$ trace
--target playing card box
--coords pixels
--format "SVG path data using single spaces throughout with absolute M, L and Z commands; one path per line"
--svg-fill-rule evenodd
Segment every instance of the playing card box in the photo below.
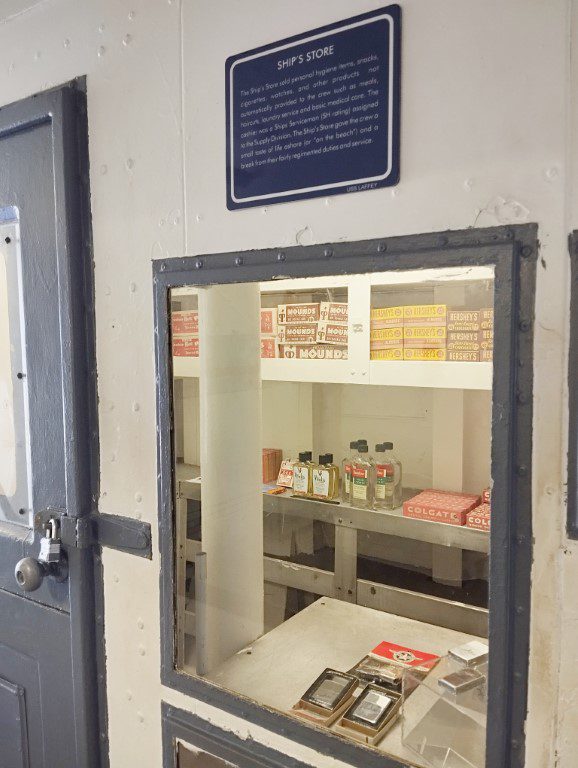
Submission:
M 199 357 L 199 340 L 198 336 L 188 335 L 183 335 L 179 336 L 173 336 L 172 341 L 172 350 L 173 356 L 180 357 Z
M 272 308 L 261 308 L 260 313 L 260 333 L 266 335 L 277 335 L 277 306 Z
M 260 341 L 261 347 L 261 358 L 264 359 L 270 358 L 274 358 L 278 357 L 278 344 L 276 336 L 268 337 L 262 336 Z
M 346 346 L 348 342 L 348 326 L 343 324 L 324 321 L 320 321 L 317 326 L 317 332 L 316 339 L 317 343 L 330 344 L 334 344 Z
M 465 524 L 467 514 L 480 504 L 480 497 L 476 495 L 427 489 L 403 503 L 403 515 L 407 517 L 434 521 L 454 525 L 461 526 Z
M 277 320 L 278 324 L 283 325 L 289 323 L 317 323 L 320 318 L 320 302 L 315 303 L 280 304 L 277 308 Z
M 199 329 L 198 310 L 179 310 L 171 313 L 171 326 L 173 335 L 198 335 Z

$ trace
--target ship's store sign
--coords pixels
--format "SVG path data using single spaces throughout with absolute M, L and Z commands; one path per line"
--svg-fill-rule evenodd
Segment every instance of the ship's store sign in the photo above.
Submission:
M 230 57 L 226 63 L 227 138 L 227 204 L 229 209 L 267 205 L 306 198 L 361 191 L 396 184 L 399 179 L 399 130 L 401 13 L 398 5 L 387 7 Z

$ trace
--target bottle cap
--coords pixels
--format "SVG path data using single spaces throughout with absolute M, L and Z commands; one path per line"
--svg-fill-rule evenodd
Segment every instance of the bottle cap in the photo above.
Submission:
M 358 448 L 359 452 L 362 453 L 368 453 L 368 447 L 367 443 L 361 443 Z
M 350 449 L 354 449 L 358 447 L 358 441 L 351 441 L 349 445 Z
M 328 463 L 326 454 L 321 454 L 323 455 L 319 455 L 319 465 L 323 465 Z
M 392 442 L 384 442 L 383 444 L 384 450 L 392 450 L 394 446 Z
M 300 462 L 304 462 L 310 460 L 311 456 L 311 452 L 300 452 L 299 455 L 299 460 Z
M 365 439 L 359 439 L 357 442 L 358 446 L 363 444 L 366 445 L 367 445 L 367 440 Z
M 312 453 L 311 451 L 306 451 L 308 452 L 305 452 L 307 462 L 312 460 Z
M 385 450 L 385 444 L 376 444 L 375 449 L 376 452 L 384 452 Z
M 326 462 L 324 463 L 331 464 L 333 463 L 333 454 L 329 453 L 325 455 Z

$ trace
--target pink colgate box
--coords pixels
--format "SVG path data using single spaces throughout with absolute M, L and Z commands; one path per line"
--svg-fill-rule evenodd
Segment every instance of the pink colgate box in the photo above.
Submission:
M 412 518 L 441 522 L 452 525 L 463 526 L 466 522 L 467 514 L 480 504 L 480 499 L 478 495 L 427 489 L 403 504 L 403 515 Z
M 472 528 L 489 532 L 491 523 L 491 508 L 489 504 L 483 503 L 467 514 L 466 526 Z

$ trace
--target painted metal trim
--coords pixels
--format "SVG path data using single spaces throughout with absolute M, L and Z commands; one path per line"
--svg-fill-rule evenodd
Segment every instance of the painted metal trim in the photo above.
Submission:
M 339 760 L 366 768 L 401 768 L 402 763 L 332 734 L 326 733 L 175 669 L 175 627 L 173 519 L 174 481 L 172 467 L 172 362 L 170 352 L 169 289 L 186 285 L 204 285 L 323 275 L 340 275 L 392 270 L 488 265 L 495 268 L 496 346 L 494 360 L 492 466 L 495 497 L 503 500 L 493 522 L 491 537 L 489 709 L 494 727 L 487 730 L 487 768 L 524 768 L 529 648 L 530 596 L 532 552 L 532 496 L 533 330 L 536 262 L 538 250 L 537 224 L 507 227 L 424 234 L 355 242 L 238 252 L 153 261 L 157 398 L 157 454 L 159 478 L 159 523 L 161 626 L 161 677 L 163 684 Z
M 567 492 L 567 534 L 570 539 L 578 539 L 578 240 L 578 230 L 574 230 L 569 236 L 568 241 L 571 274 L 570 279 L 571 290 L 570 299 L 570 334 L 568 368 L 569 429 L 568 439 Z

